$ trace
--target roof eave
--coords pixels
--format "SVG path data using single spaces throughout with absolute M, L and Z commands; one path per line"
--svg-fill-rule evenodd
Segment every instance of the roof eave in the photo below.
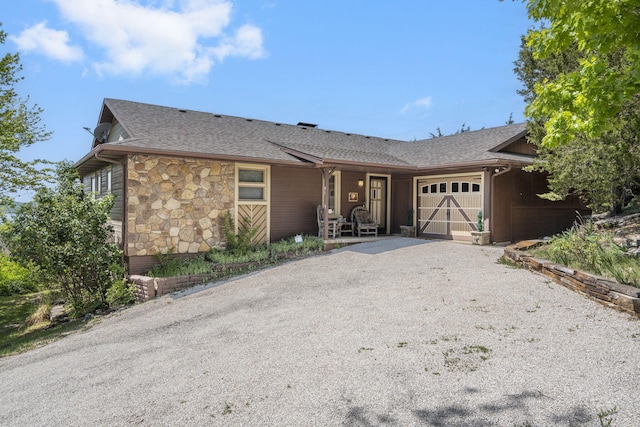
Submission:
M 306 164 L 300 160 L 289 160 L 275 159 L 256 157 L 241 156 L 225 155 L 213 153 L 202 153 L 185 151 L 135 147 L 103 144 L 96 147 L 92 150 L 75 164 L 76 168 L 80 167 L 85 163 L 93 158 L 98 154 L 110 155 L 122 157 L 134 154 L 155 155 L 178 157 L 186 157 L 232 161 L 250 162 L 265 163 L 282 165 L 301 166 Z
M 524 159 L 523 160 L 505 159 L 494 158 L 485 160 L 461 163 L 423 166 L 415 168 L 415 172 L 424 172 L 448 170 L 453 170 L 488 167 L 503 166 L 512 165 L 510 166 L 521 167 L 528 166 L 533 163 Z
M 489 150 L 489 152 L 498 152 L 504 148 L 528 134 L 528 130 L 524 128 L 524 130 L 505 141 Z

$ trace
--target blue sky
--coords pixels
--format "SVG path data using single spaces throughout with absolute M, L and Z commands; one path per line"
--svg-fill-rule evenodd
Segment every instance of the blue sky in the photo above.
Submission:
M 42 121 L 54 136 L 21 152 L 22 159 L 78 160 L 90 150 L 92 138 L 82 127 L 95 128 L 103 98 L 114 98 L 293 124 L 300 121 L 318 124 L 320 128 L 405 140 L 428 138 L 438 127 L 446 134 L 456 132 L 464 123 L 473 130 L 504 125 L 511 113 L 515 122 L 523 121 L 524 102 L 516 92 L 521 85 L 512 71 L 522 36 L 531 25 L 523 3 L 493 0 L 300 1 L 284 0 L 15 0 L 2 2 L 0 19 L 8 36 L 1 53 L 20 52 L 24 80 L 15 87 L 20 95 L 44 109 Z

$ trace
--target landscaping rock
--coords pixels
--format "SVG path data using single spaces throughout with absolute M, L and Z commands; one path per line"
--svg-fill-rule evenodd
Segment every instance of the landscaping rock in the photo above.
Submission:
M 51 311 L 50 309 L 49 319 L 51 322 L 55 322 L 59 320 L 60 318 L 65 317 L 65 314 L 64 305 L 60 304 L 61 305 L 56 305 L 52 306 Z

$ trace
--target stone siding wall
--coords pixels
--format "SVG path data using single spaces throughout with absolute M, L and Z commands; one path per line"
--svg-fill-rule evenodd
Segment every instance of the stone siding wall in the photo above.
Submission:
M 126 256 L 144 256 L 170 252 L 183 254 L 205 252 L 224 243 L 221 220 L 225 212 L 234 208 L 235 180 L 234 175 L 235 171 L 233 163 L 209 160 L 134 155 L 129 157 L 127 171 L 128 220 Z

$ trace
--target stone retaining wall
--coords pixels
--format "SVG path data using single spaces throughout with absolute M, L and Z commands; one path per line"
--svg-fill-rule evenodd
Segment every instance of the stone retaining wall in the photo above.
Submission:
M 258 268 L 267 265 L 262 261 L 228 264 L 217 264 L 212 267 L 213 272 L 208 274 L 195 274 L 162 278 L 157 278 L 139 275 L 132 275 L 128 276 L 128 280 L 135 285 L 136 289 L 135 294 L 137 302 L 144 302 L 157 296 L 161 296 L 184 288 L 209 282 L 223 272 L 239 271 Z M 300 256 L 289 253 L 279 253 L 275 255 L 275 260 L 280 261 L 286 259 L 299 259 Z
M 204 283 L 211 280 L 213 276 L 212 274 L 191 274 L 193 275 L 178 276 L 163 278 L 156 278 L 145 276 L 135 275 L 129 276 L 129 281 L 133 283 L 136 287 L 135 295 L 138 302 L 144 302 L 157 296 L 161 296 L 191 286 Z
M 518 264 L 527 268 L 532 271 L 540 273 L 549 277 L 555 282 L 572 290 L 587 296 L 592 299 L 603 304 L 634 315 L 640 318 L 640 289 L 632 286 L 621 284 L 615 281 L 553 263 L 547 260 L 533 257 L 526 251 L 543 243 L 542 241 L 526 241 L 507 247 L 504 252 L 504 256 Z

